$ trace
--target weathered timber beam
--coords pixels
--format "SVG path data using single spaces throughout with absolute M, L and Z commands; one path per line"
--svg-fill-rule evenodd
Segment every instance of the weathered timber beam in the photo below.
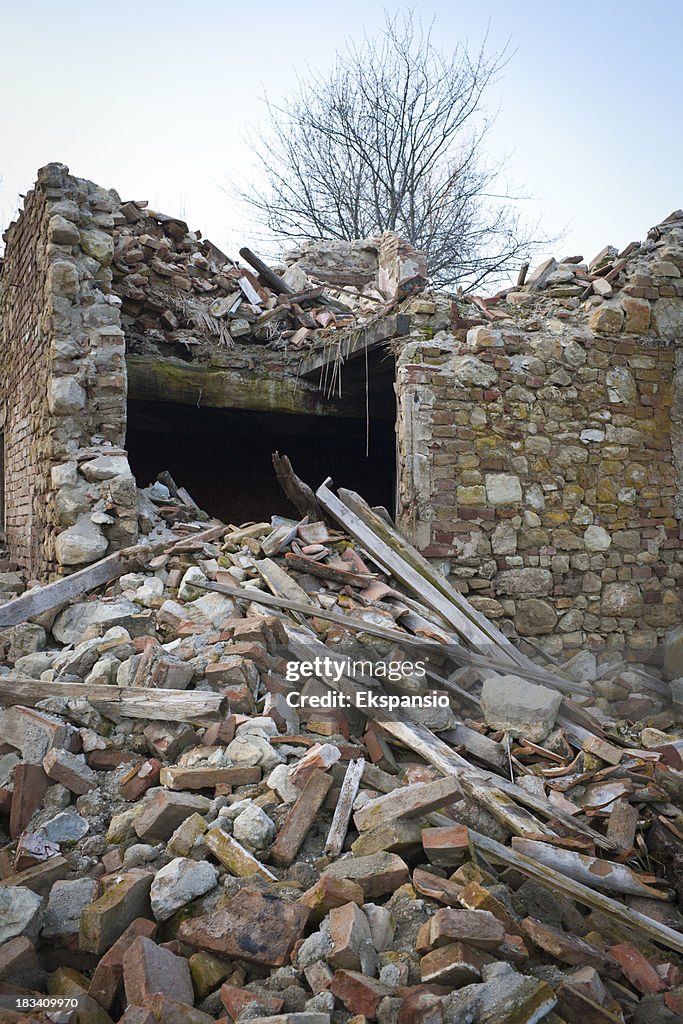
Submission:
M 358 418 L 364 416 L 364 402 L 345 395 L 343 401 L 327 398 L 309 382 L 299 380 L 294 373 L 274 372 L 270 373 L 211 366 L 192 365 L 177 359 L 132 355 L 126 357 L 129 401 L 171 403 L 201 408 L 291 414 Z
M 299 376 L 305 379 L 310 378 L 317 374 L 328 364 L 334 363 L 339 357 L 345 362 L 363 355 L 382 345 L 391 339 L 408 335 L 410 328 L 410 317 L 405 314 L 397 314 L 378 319 L 368 326 L 345 330 L 332 337 L 329 344 L 322 349 L 302 359 L 299 369 Z
M 112 713 L 115 717 L 197 723 L 218 721 L 228 713 L 229 701 L 220 694 L 204 691 L 187 691 L 171 689 L 127 687 L 93 684 L 63 682 L 59 683 L 8 677 L 0 678 L 0 705 L 33 707 L 50 698 L 84 698 L 97 710 L 106 716 Z

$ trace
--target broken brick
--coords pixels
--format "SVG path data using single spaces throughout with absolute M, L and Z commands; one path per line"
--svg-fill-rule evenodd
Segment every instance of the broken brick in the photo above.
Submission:
M 665 990 L 667 986 L 657 973 L 653 965 L 632 945 L 628 943 L 620 943 L 609 948 L 609 954 L 618 964 L 624 976 L 637 991 L 644 995 L 654 994 Z
M 422 834 L 422 842 L 424 850 L 431 863 L 440 866 L 455 867 L 472 858 L 473 849 L 468 829 L 465 825 L 457 824 L 452 826 L 431 828 L 425 829 Z
M 334 862 L 325 869 L 324 875 L 351 880 L 359 885 L 362 889 L 366 900 L 374 899 L 395 891 L 409 880 L 409 870 L 404 861 L 397 855 L 385 852 L 362 857 L 350 857 Z
M 10 837 L 16 839 L 27 827 L 36 810 L 40 807 L 49 782 L 42 765 L 26 763 L 16 765 L 14 772 L 14 788 L 11 805 L 10 816 Z
M 161 763 L 156 757 L 134 765 L 123 777 L 119 784 L 119 791 L 124 800 L 131 801 L 136 801 L 141 798 L 148 789 L 157 784 L 161 767 Z
M 109 887 L 101 897 L 83 909 L 81 916 L 79 939 L 80 949 L 99 954 L 105 953 L 136 918 L 150 916 L 151 912 L 149 894 L 154 874 L 140 869 L 131 869 L 120 876 L 116 882 Z
M 314 768 L 306 781 L 300 795 L 292 807 L 271 849 L 269 860 L 278 867 L 287 867 L 293 862 L 321 808 L 332 782 L 331 777 Z
M 52 748 L 45 756 L 43 760 L 43 768 L 50 779 L 63 785 L 77 795 L 82 795 L 96 788 L 97 784 L 97 777 L 95 773 L 82 758 L 62 749 Z
M 148 938 L 154 938 L 158 927 L 155 922 L 142 918 L 137 918 L 130 923 L 123 933 L 104 954 L 99 961 L 91 980 L 88 992 L 107 1011 L 111 1011 L 123 979 L 123 958 L 126 951 L 137 936 L 144 936 Z
M 492 958 L 485 953 L 467 946 L 460 942 L 454 942 L 438 948 L 424 955 L 420 961 L 421 978 L 424 983 L 430 983 L 434 982 L 459 987 L 480 980 L 482 967 L 486 964 L 492 962 Z
M 139 935 L 132 942 L 123 955 L 123 976 L 126 998 L 129 1003 L 147 1006 L 156 993 L 192 1006 L 194 1002 L 194 994 L 188 961 L 159 946 L 149 937 Z
M 232 1019 L 237 1020 L 244 1008 L 250 1004 L 256 1002 L 270 1013 L 274 1015 L 279 1014 L 283 1007 L 283 999 L 277 996 L 264 997 L 247 989 L 224 983 L 220 990 L 220 997 L 223 1005 Z
M 294 944 L 301 936 L 309 916 L 309 909 L 301 904 L 287 903 L 271 895 L 244 889 L 228 901 L 224 908 L 206 916 L 186 920 L 179 927 L 178 938 L 191 946 L 254 963 L 277 967 L 287 964 Z
M 333 995 L 341 1001 L 349 1012 L 353 1014 L 360 1014 L 371 1020 L 376 1019 L 378 1007 L 382 999 L 392 994 L 392 989 L 378 981 L 358 972 L 344 969 L 340 969 L 335 972 L 330 988 Z
M 210 802 L 207 798 L 195 795 L 171 792 L 156 792 L 152 798 L 147 800 L 136 817 L 133 826 L 136 833 L 143 842 L 152 842 L 168 839 L 185 818 L 196 812 L 202 814 L 208 811 Z

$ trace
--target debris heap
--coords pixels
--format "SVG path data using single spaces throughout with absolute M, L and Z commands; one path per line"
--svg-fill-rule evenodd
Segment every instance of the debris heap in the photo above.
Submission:
M 393 289 L 383 294 L 372 280 L 364 278 L 338 285 L 333 274 L 330 288 L 323 270 L 313 275 L 305 258 L 282 267 L 282 276 L 247 248 L 239 250 L 244 263 L 236 263 L 197 231 L 190 231 L 185 221 L 149 209 L 146 201 L 126 201 L 114 210 L 113 289 L 122 301 L 122 322 L 133 351 L 146 351 L 155 346 L 169 347 L 193 354 L 202 345 L 231 347 L 235 344 L 268 344 L 271 348 L 299 347 L 315 339 L 319 332 L 332 337 L 337 330 L 360 324 L 379 311 L 393 298 Z
M 0 607 L 5 662 L 0 679 L 0 877 L 0 997 L 0 1020 L 140 1024 L 357 1024 L 548 1023 L 675 1021 L 683 1014 L 682 954 L 683 758 L 679 708 L 659 678 L 583 651 L 566 664 L 538 663 L 505 638 L 400 537 L 383 511 L 370 509 L 357 494 L 324 486 L 305 497 L 308 516 L 235 526 L 193 519 L 189 497 L 180 493 L 171 538 L 121 552 L 55 583 L 27 590 L 11 571 L 0 575 L 1 590 L 18 595 Z

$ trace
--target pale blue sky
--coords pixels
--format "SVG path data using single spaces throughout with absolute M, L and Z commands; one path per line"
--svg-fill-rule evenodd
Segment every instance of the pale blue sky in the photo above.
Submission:
M 385 8 L 394 13 L 403 6 L 368 0 L 349 0 L 329 7 L 309 0 L 263 0 L 258 4 L 206 0 L 103 4 L 66 0 L 57 5 L 39 0 L 0 0 L 2 71 L 0 110 L 0 213 L 11 213 L 18 193 L 29 189 L 37 168 L 53 159 L 67 163 L 73 172 L 170 213 L 182 213 L 193 227 L 234 253 L 240 243 L 254 242 L 254 235 L 220 187 L 230 171 L 249 177 L 251 157 L 242 139 L 245 126 L 262 116 L 261 93 L 277 100 L 309 65 L 325 69 L 347 35 L 373 34 L 382 23 Z M 566 230 L 556 255 L 581 253 L 590 259 L 606 242 L 622 247 L 683 203 L 683 59 L 683 0 L 606 0 L 593 4 L 490 0 L 417 0 L 414 7 L 425 23 L 436 17 L 435 38 L 447 50 L 466 38 L 476 47 L 489 26 L 490 47 L 500 49 L 509 38 L 516 51 L 499 84 L 489 93 L 489 108 L 501 108 L 488 144 L 493 158 L 509 153 L 509 178 L 536 197 L 522 205 L 529 219 L 539 219 L 548 236 Z

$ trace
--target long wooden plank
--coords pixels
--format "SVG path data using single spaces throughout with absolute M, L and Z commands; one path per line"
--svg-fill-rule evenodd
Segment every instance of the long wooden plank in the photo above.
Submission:
M 373 559 L 415 593 L 446 620 L 467 642 L 478 648 L 484 657 L 494 657 L 504 663 L 507 671 L 539 676 L 549 685 L 564 693 L 589 692 L 586 688 L 541 669 L 518 651 L 502 633 L 480 613 L 473 608 L 424 557 L 354 492 L 339 488 L 342 501 L 323 483 L 315 493 L 319 502 L 371 555 Z
M 352 810 L 362 779 L 366 763 L 362 757 L 349 762 L 328 834 L 325 847 L 324 854 L 332 859 L 336 858 L 341 852 L 347 832 Z
M 19 624 L 68 602 L 131 571 L 140 570 L 148 559 L 160 550 L 159 544 L 154 548 L 144 545 L 136 545 L 116 552 L 70 575 L 40 587 L 35 588 L 7 603 L 0 605 L 0 628 L 5 628 Z
M 66 682 L 48 682 L 15 678 L 5 676 L 0 678 L 0 705 L 8 706 L 19 705 L 31 707 L 51 698 L 83 698 L 104 715 L 112 714 L 116 717 L 198 723 L 218 721 L 228 713 L 229 701 L 219 693 L 196 690 L 155 689 Z
M 559 891 L 587 907 L 604 912 L 616 920 L 630 932 L 643 935 L 679 953 L 683 953 L 683 934 L 577 881 L 563 874 L 470 829 L 470 835 L 477 849 L 509 867 L 513 867 L 528 876 L 536 879 L 550 889 Z
M 601 848 L 612 849 L 614 845 L 597 831 L 576 821 L 543 798 L 523 790 L 514 783 L 475 767 L 424 726 L 402 717 L 399 712 L 391 713 L 371 708 L 362 708 L 367 717 L 379 723 L 386 732 L 404 744 L 446 775 L 463 776 L 472 780 L 473 791 L 477 786 L 486 787 L 491 809 L 494 804 L 496 790 L 524 807 L 549 818 L 555 818 L 574 832 L 588 836 Z M 359 690 L 366 690 L 342 673 L 339 679 L 338 666 L 344 667 L 346 662 L 330 655 L 329 649 L 310 632 L 287 627 L 289 649 L 300 659 L 314 662 L 316 658 L 320 659 L 320 669 L 316 675 L 332 689 L 345 694 L 354 702 Z M 520 832 L 521 806 L 511 813 L 508 801 L 496 805 L 496 814 L 512 832 Z M 546 830 L 537 820 L 534 825 L 542 832 Z M 525 823 L 531 824 L 532 819 L 530 814 Z
M 253 601 L 266 606 L 290 610 L 304 616 L 320 618 L 359 632 L 389 640 L 418 651 L 448 656 L 461 664 L 484 668 L 489 672 L 495 668 L 505 673 L 509 667 L 500 659 L 488 659 L 481 655 L 474 654 L 458 643 L 443 644 L 425 637 L 414 636 L 403 631 L 375 625 L 346 613 L 323 608 L 311 602 L 308 595 L 300 588 L 306 597 L 306 602 L 293 600 L 279 594 L 286 585 L 290 593 L 297 584 L 281 570 L 282 575 L 272 573 L 272 565 L 279 571 L 279 566 L 271 560 L 270 568 L 260 572 L 273 591 L 281 590 L 270 594 L 263 591 L 223 583 L 205 582 L 192 583 L 196 588 L 220 593 L 240 599 Z M 478 706 L 479 700 L 455 684 L 432 675 L 438 688 L 448 689 L 460 698 Z M 543 681 L 546 677 L 545 671 L 535 666 L 535 671 L 525 671 L 525 677 Z M 256 567 L 264 564 L 255 562 Z
M 70 575 L 36 588 L 0 606 L 0 629 L 16 625 L 67 603 L 129 572 L 141 570 L 155 555 L 168 550 L 180 550 L 191 541 L 193 545 L 219 538 L 228 528 L 222 525 L 214 525 L 188 538 L 175 536 L 173 540 L 161 542 L 153 545 L 139 544 L 122 549 Z

